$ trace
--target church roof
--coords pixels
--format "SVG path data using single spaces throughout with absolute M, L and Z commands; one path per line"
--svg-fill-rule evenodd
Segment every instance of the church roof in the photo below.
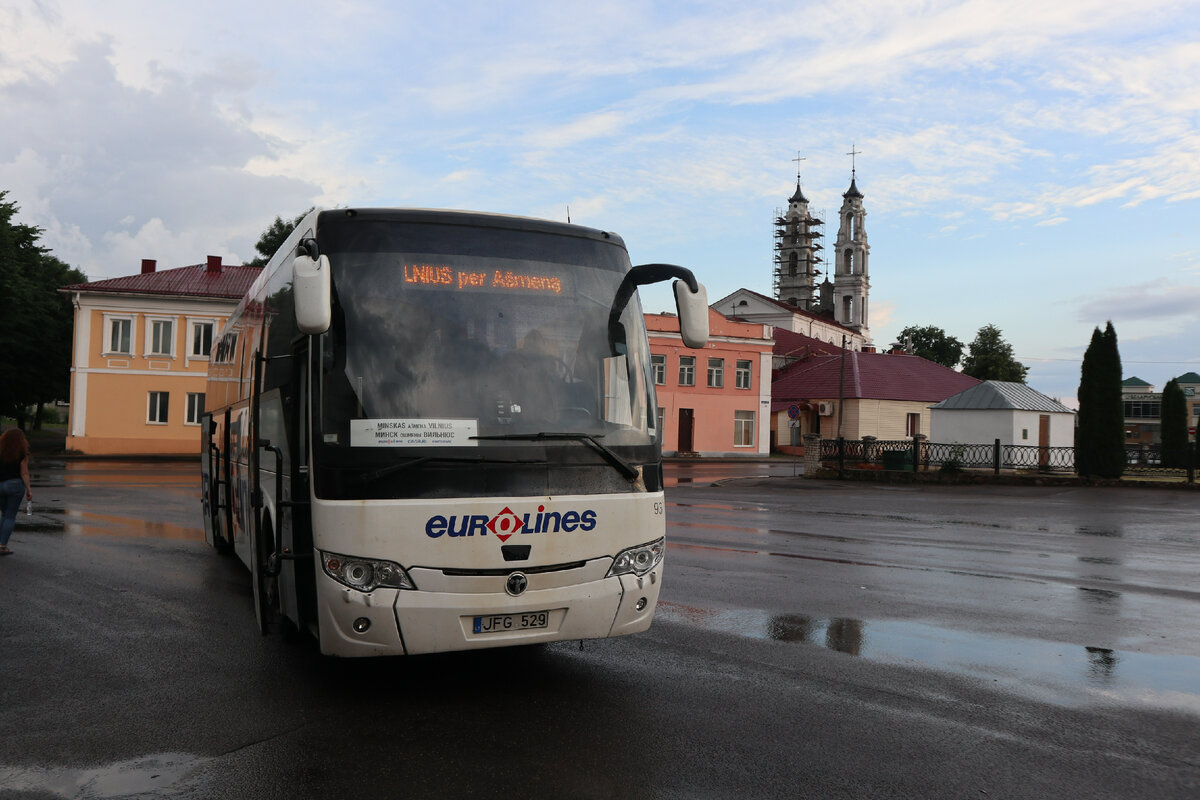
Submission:
M 798 179 L 796 190 L 792 197 L 789 199 L 789 203 L 809 203 L 808 199 L 803 194 L 799 180 Z
M 976 379 L 917 356 L 905 354 L 869 353 L 846 350 L 844 358 L 840 355 L 817 356 L 783 368 L 772 384 L 772 411 L 778 411 L 796 402 L 818 399 L 869 399 L 937 403 L 980 382 Z
M 990 380 L 971 387 L 936 404 L 932 408 L 947 410 L 1012 410 L 1059 413 L 1073 413 L 1069 408 L 1022 383 Z
M 856 186 L 856 182 L 854 177 L 852 177 L 851 184 L 847 192 L 843 194 L 843 198 L 863 198 L 864 196 L 858 189 Z
M 852 329 L 834 320 L 831 316 L 815 313 L 748 289 L 742 288 L 719 300 L 710 304 L 710 308 L 716 310 L 720 313 L 725 314 L 725 309 L 730 308 L 730 302 L 735 295 L 740 294 L 748 295 L 760 301 L 777 307 L 794 315 L 815 320 L 834 327 L 843 329 L 849 334 L 862 335 Z M 739 316 L 735 307 L 728 315 Z

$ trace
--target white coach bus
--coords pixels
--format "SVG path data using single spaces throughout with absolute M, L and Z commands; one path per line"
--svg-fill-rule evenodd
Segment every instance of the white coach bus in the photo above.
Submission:
M 352 656 L 426 653 L 636 633 L 651 624 L 663 576 L 665 516 L 660 443 L 650 357 L 636 286 L 674 278 L 683 344 L 703 348 L 708 336 L 707 295 L 688 269 L 662 263 L 631 267 L 624 242 L 612 233 L 548 221 L 466 212 L 388 209 L 336 209 L 309 213 L 268 264 L 217 338 L 211 359 L 202 429 L 203 512 L 206 538 L 218 551 L 235 553 L 249 568 L 259 629 L 311 632 L 326 655 Z

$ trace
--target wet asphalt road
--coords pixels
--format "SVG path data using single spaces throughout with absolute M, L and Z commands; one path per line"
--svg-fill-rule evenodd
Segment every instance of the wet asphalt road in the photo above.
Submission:
M 792 478 L 792 463 L 670 465 L 669 558 L 659 617 L 650 632 L 635 637 L 541 648 L 374 661 L 325 660 L 305 646 L 257 636 L 245 568 L 206 549 L 198 526 L 196 465 L 73 462 L 34 468 L 36 512 L 13 536 L 14 556 L 0 560 L 0 798 L 236 797 L 928 798 L 1192 798 L 1200 794 L 1200 493 L 1161 490 L 982 487 L 945 489 L 844 484 Z

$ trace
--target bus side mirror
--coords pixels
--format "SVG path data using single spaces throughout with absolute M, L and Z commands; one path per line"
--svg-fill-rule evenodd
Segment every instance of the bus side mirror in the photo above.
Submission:
M 328 330 L 331 324 L 331 289 L 330 266 L 328 256 L 320 255 L 315 258 L 307 254 L 296 256 L 293 261 L 293 284 L 295 315 L 298 328 L 302 334 L 320 334 Z
M 697 283 L 694 293 L 684 280 L 676 280 L 673 285 L 680 325 L 680 333 L 685 346 L 695 349 L 705 348 L 709 335 L 709 325 L 707 293 L 703 284 Z

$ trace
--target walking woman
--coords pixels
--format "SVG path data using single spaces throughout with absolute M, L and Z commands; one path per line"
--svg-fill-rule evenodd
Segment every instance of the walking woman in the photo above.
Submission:
M 0 435 L 0 508 L 4 512 L 0 524 L 0 557 L 13 554 L 7 545 L 14 527 L 22 496 L 31 501 L 32 497 L 28 468 L 29 444 L 20 428 L 13 428 Z

